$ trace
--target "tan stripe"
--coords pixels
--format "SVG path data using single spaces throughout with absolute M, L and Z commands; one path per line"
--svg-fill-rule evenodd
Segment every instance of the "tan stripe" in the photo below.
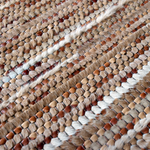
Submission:
M 69 143 L 72 144 L 79 146 L 81 146 L 83 143 L 86 148 L 93 148 L 89 145 L 96 143 L 98 139 L 98 137 L 102 136 L 105 132 L 104 127 L 107 123 L 111 123 L 111 119 L 113 119 L 119 113 L 121 112 L 125 115 L 121 117 L 127 118 L 128 115 L 130 115 L 130 111 L 128 114 L 125 110 L 130 108 L 131 110 L 134 109 L 134 107 L 131 108 L 131 103 L 135 102 L 136 104 L 137 98 L 136 96 L 135 99 L 131 98 L 131 94 L 134 92 L 132 91 L 136 92 L 136 90 L 132 89 L 130 89 L 128 93 L 123 95 L 121 98 L 115 100 L 111 105 L 111 109 L 109 108 L 106 109 L 106 114 L 103 115 L 103 114 L 97 116 L 96 120 L 92 120 L 90 123 L 90 124 L 85 125 L 84 128 L 78 131 L 77 135 L 73 136 L 71 136 L 67 143 L 66 140 L 62 145 L 61 147 L 65 148 Z M 143 93 L 149 86 L 150 88 L 150 71 L 143 79 L 143 80 L 138 82 L 135 86 L 136 87 L 142 88 Z M 113 139 L 106 138 L 107 140 L 107 144 L 113 144 Z M 84 134 L 89 134 L 89 138 L 88 136 L 87 139 L 82 138 L 86 135 Z M 125 128 L 128 123 L 125 121 L 125 126 L 121 128 L 120 129 L 119 131 L 124 128 Z M 124 119 L 121 119 L 117 121 L 124 120 Z M 126 100 L 128 101 L 125 101 L 125 97 L 126 95 Z M 94 142 L 90 142 L 91 139 Z M 103 149 L 104 146 L 100 147 Z M 143 112 L 144 110 L 146 108 L 143 108 Z M 113 134 L 113 130 L 109 129 L 111 130 Z M 146 112 L 148 114 L 149 112 L 150 111 Z M 138 121 L 137 119 L 135 123 Z M 104 137 L 105 139 L 105 134 Z M 111 127 L 113 127 L 112 125 Z
M 10 131 L 14 128 L 13 125 L 14 123 L 16 127 L 17 126 L 27 119 L 31 116 L 33 115 L 45 106 L 49 104 L 52 101 L 58 97 L 56 96 L 58 96 L 64 92 L 68 90 L 72 87 L 75 86 L 76 83 L 79 82 L 89 74 L 93 72 L 97 67 L 102 65 L 112 57 L 119 52 L 124 48 L 130 43 L 132 42 L 138 37 L 144 33 L 144 30 L 148 29 L 146 28 L 148 27 L 144 27 L 138 30 L 138 31 L 134 33 L 129 37 L 121 43 L 111 51 L 106 54 L 106 55 L 102 57 L 98 60 L 83 71 L 78 74 L 68 81 L 63 85 L 61 86 L 52 93 L 51 93 L 47 96 L 37 103 L 31 108 L 28 109 L 24 112 L 20 114 L 20 116 L 14 119 L 10 122 L 5 124 L 3 128 L 1 129 L 0 130 L 0 138 L 7 134 L 6 133 Z

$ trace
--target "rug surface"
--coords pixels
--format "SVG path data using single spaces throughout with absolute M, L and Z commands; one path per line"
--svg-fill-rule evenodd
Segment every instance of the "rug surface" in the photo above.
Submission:
M 146 150 L 150 149 L 150 47 L 150 0 L 1 0 L 0 3 L 0 150 L 101 150 Z

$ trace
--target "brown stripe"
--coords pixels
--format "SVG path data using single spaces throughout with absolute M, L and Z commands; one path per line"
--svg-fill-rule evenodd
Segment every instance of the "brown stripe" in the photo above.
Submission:
M 47 18 L 51 15 L 58 12 L 59 11 L 64 9 L 62 8 L 68 8 L 66 7 L 70 5 L 70 4 L 74 5 L 68 0 L 67 2 L 60 4 L 62 5 L 57 7 L 59 8 L 56 7 L 55 9 L 52 9 L 44 14 L 29 22 L 25 23 L 25 25 L 23 25 L 17 28 L 17 30 L 15 29 L 11 32 L 13 33 L 9 33 L 5 34 L 6 36 L 2 38 L 0 38 L 0 42 L 1 40 L 0 45 L 3 41 L 4 43 L 7 37 L 8 38 L 10 39 L 16 35 L 16 31 L 15 33 L 16 30 L 18 34 L 21 33 L 28 31 L 26 30 L 30 30 L 32 31 L 31 27 L 32 29 L 32 27 L 37 25 L 38 22 L 43 20 Z M 37 29 L 33 32 L 31 32 L 33 34 L 37 32 L 37 31 L 42 29 L 43 27 L 44 29 L 46 25 L 49 25 L 48 21 L 45 26 L 44 24 L 44 27 L 41 25 L 42 26 L 38 29 Z M 20 39 L 22 40 L 27 36 L 23 35 L 22 34 L 23 38 Z M 78 8 L 73 8 L 71 9 L 75 10 Z M 67 11 L 68 14 L 71 12 Z M 30 33 L 28 34 L 31 35 Z M 82 2 L 81 4 L 83 4 Z M 54 20 L 53 21 L 54 23 Z
M 37 112 L 38 111 L 43 107 L 47 105 L 52 101 L 58 96 L 64 92 L 68 90 L 78 82 L 79 82 L 89 74 L 93 72 L 97 67 L 102 65 L 103 64 L 116 54 L 121 51 L 121 50 L 127 46 L 128 46 L 128 44 L 132 42 L 138 37 L 143 34 L 146 27 L 144 27 L 138 30 L 138 31 L 134 33 L 124 41 L 121 43 L 111 51 L 106 54 L 106 55 L 102 57 L 98 60 L 83 71 L 78 74 L 68 81 L 63 85 L 61 86 L 52 93 L 51 93 L 40 101 L 41 102 L 36 103 L 32 108 L 34 110 Z M 3 128 L 1 129 L 0 130 L 0 138 L 2 138 L 5 134 L 4 135 L 5 128 L 10 124 L 14 124 L 17 120 L 18 118 L 22 118 L 23 120 L 22 122 L 26 120 L 29 116 L 31 116 L 33 115 L 29 113 L 33 112 L 30 110 L 32 109 L 30 108 L 27 110 L 18 117 L 17 117 L 10 122 L 5 124 Z M 12 127 L 9 129 L 10 130 L 5 132 L 6 133 L 13 129 L 13 127 Z M 19 123 L 15 123 L 18 125 L 19 125 Z
M 101 136 L 97 133 L 101 133 L 103 129 L 104 131 L 104 132 L 108 130 L 110 124 L 110 127 L 112 127 L 114 122 L 113 121 L 113 120 L 111 119 L 116 118 L 115 124 L 113 125 L 117 124 L 117 122 L 125 119 L 121 119 L 121 118 L 129 115 L 130 113 L 123 112 L 124 109 L 126 108 L 130 108 L 129 105 L 138 97 L 133 97 L 132 94 L 134 90 L 136 93 L 136 89 L 130 89 L 128 93 L 124 94 L 123 95 L 121 98 L 115 100 L 111 105 L 111 109 L 109 108 L 108 108 L 104 111 L 106 112 L 103 116 L 103 114 L 97 116 L 97 120 L 93 120 L 88 124 L 83 127 L 83 129 L 79 130 L 76 135 L 72 136 L 71 136 L 69 140 L 64 142 L 60 147 L 60 148 L 64 148 L 69 150 L 68 145 L 68 144 L 72 144 L 78 146 L 75 148 L 82 145 L 86 147 L 84 148 L 89 148 L 85 141 L 91 140 L 92 139 L 94 140 L 92 144 L 96 143 L 98 139 L 96 137 L 99 136 L 99 137 Z M 136 87 L 138 86 L 142 88 L 142 91 L 140 92 L 143 92 L 148 88 L 150 87 L 150 71 L 143 79 L 143 80 L 138 82 L 135 86 Z M 118 130 L 122 133 L 123 133 L 123 129 L 127 126 L 128 128 L 132 127 L 130 125 L 130 123 L 125 122 L 126 125 Z M 117 140 L 119 135 L 116 133 L 114 137 L 114 140 Z M 135 118 L 133 118 L 133 122 L 131 122 L 135 125 L 137 121 L 137 119 L 135 123 Z M 85 138 L 86 133 L 87 134 L 89 134 L 89 136 Z M 111 140 L 109 139 L 108 139 L 107 142 Z M 102 145 L 101 149 L 103 147 Z M 150 93 L 145 93 L 148 94 Z M 143 110 L 145 109 L 144 107 Z M 96 136 L 95 138 L 94 135 Z M 138 93 L 140 93 L 139 91 Z M 126 99 L 126 103 L 125 101 Z M 90 131 L 91 130 L 93 131 Z M 79 140 L 76 140 L 77 139 Z
M 136 24 L 135 28 L 137 25 L 140 25 L 136 23 Z M 141 22 L 140 20 L 139 23 Z M 129 28 L 128 27 L 128 29 L 129 29 Z M 95 42 L 96 42 L 96 41 L 95 40 Z M 79 51 L 80 51 L 80 50 L 79 49 Z

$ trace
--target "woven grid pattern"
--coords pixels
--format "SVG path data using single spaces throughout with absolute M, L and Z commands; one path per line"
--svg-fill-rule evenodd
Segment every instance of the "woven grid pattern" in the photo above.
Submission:
M 150 136 L 149 132 L 150 124 L 150 50 L 150 4 L 149 0 L 107 0 L 102 1 L 100 0 L 58 0 L 54 1 L 44 0 L 11 0 L 13 1 L 2 0 L 0 3 L 0 71 L 0 150 L 35 150 L 39 149 L 50 150 L 99 150 L 115 150 L 119 149 L 130 150 L 143 150 L 150 149 Z

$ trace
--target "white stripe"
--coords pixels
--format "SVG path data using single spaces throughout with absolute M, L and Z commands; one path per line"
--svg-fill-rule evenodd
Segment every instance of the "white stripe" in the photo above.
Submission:
M 37 56 L 33 59 L 32 59 L 28 62 L 24 64 L 24 65 L 20 67 L 15 69 L 15 71 L 17 74 L 21 74 L 24 70 L 28 69 L 30 65 L 31 66 L 33 65 L 37 62 L 40 61 L 44 58 L 48 56 L 47 55 L 51 54 L 55 51 L 56 51 L 61 47 L 65 45 L 65 44 L 69 42 L 73 39 L 78 36 L 83 32 L 85 32 L 93 26 L 107 18 L 111 15 L 113 14 L 110 13 L 109 15 L 109 10 L 110 12 L 109 8 L 105 13 L 101 14 L 97 19 L 99 18 L 103 19 L 101 20 L 94 21 L 83 27 L 81 27 L 81 25 L 74 31 L 69 34 L 70 30 L 68 33 L 65 37 L 65 40 L 62 41 L 50 48 L 46 51 L 45 51 L 41 54 Z M 101 9 L 96 11 L 92 14 L 100 14 L 102 10 Z M 113 4 L 111 1 L 110 5 L 110 9 L 113 7 L 114 10 Z M 122 7 L 122 5 L 118 5 L 120 6 L 115 6 L 116 10 L 118 7 Z M 8 76 L 12 76 L 10 71 L 10 74 L 9 72 Z M 3 82 L 6 82 L 2 77 Z M 72 26 L 77 26 L 77 23 L 74 25 Z M 8 77 L 10 82 L 11 79 Z M 103 7 L 106 8 L 107 4 L 106 6 Z M 17 76 L 16 74 L 15 78 Z M 8 80 L 7 81 L 8 83 Z
M 12 4 L 19 1 L 20 0 L 11 0 L 7 2 L 6 3 L 5 5 L 1 5 L 0 8 L 0 10 L 5 9 L 3 8 L 8 7 Z
M 21 89 L 6 101 L 3 101 L 0 105 L 0 109 L 2 109 L 2 107 L 5 107 L 9 105 L 9 103 L 14 102 L 14 99 L 17 97 L 21 96 L 21 95 L 29 90 L 29 88 L 33 88 L 34 87 L 38 84 L 44 79 L 55 73 L 57 71 L 62 67 L 66 65 L 68 63 L 73 62 L 71 61 L 75 59 L 80 55 L 76 54 L 74 55 L 70 58 L 59 64 L 54 68 L 51 70 L 47 72 L 43 75 L 42 75 L 35 81 L 30 84 L 26 84 L 25 86 L 21 87 Z
M 91 112 L 93 111 L 86 111 L 85 116 L 80 116 L 78 119 L 78 121 L 74 121 L 72 124 L 72 126 L 76 129 L 80 128 L 78 129 L 84 128 L 82 127 L 90 121 L 90 119 L 94 119 L 101 111 L 97 112 L 97 114 L 92 113 L 96 111 Z M 104 101 L 99 101 L 98 104 L 100 110 L 102 110 L 106 108 L 108 108 L 109 104 L 111 104 L 115 99 L 114 97 L 108 96 L 103 97 Z M 51 147 L 53 148 L 51 149 L 50 150 L 54 150 L 55 147 L 58 147 L 54 144 L 56 143 L 51 143 L 49 144 L 45 144 L 44 146 L 44 150 L 48 150 L 50 149 L 47 149 Z M 143 68 L 146 68 L 149 69 L 145 72 L 144 69 L 143 69 L 139 71 L 144 71 L 145 73 L 146 74 L 140 78 L 142 78 L 142 80 L 147 73 L 148 72 L 150 71 L 150 63 L 149 61 L 148 65 L 143 66 Z M 67 134 L 69 135 L 73 135 L 75 134 L 75 130 L 72 128 L 68 128 L 67 126 Z M 128 92 L 128 90 L 123 90 L 123 93 L 122 91 L 120 95 L 119 93 L 119 99 L 122 95 L 122 94 Z M 135 127 L 135 130 L 136 128 L 137 132 L 139 132 L 139 128 L 138 123 Z M 128 80 L 126 83 L 130 84 L 128 85 L 133 85 L 133 83 L 131 82 L 128 83 Z M 95 106 L 92 106 L 91 110 L 94 110 Z M 136 80 L 136 82 L 134 82 L 134 86 L 138 81 L 140 80 Z M 134 77 L 131 78 L 130 77 L 131 81 L 136 79 L 132 78 Z M 115 96 L 116 97 L 116 95 L 118 92 L 115 91 Z M 56 141 L 55 141 L 57 144 L 57 139 L 55 137 Z M 130 89 L 130 86 L 128 86 L 128 89 Z M 114 91 L 111 91 L 110 93 L 114 92 Z M 78 128 L 78 124 L 80 124 L 80 125 Z M 150 122 L 150 118 L 149 116 L 149 120 Z M 107 100 L 105 99 L 106 97 L 107 99 Z M 77 128 L 76 126 L 77 123 Z M 60 143 L 60 138 L 59 141 Z M 117 88 L 119 88 L 118 86 Z M 109 149 L 111 150 L 111 148 Z M 140 129 L 141 131 L 141 128 Z
M 65 36 L 65 40 L 61 41 L 53 47 L 52 47 L 46 51 L 44 52 L 40 55 L 36 56 L 37 57 L 33 60 L 31 60 L 22 66 L 22 67 L 26 69 L 29 65 L 34 65 L 31 63 L 35 62 L 34 63 L 37 61 L 40 61 L 45 55 L 50 54 L 57 50 L 58 48 L 72 40 L 72 38 L 74 38 L 78 36 L 83 32 L 85 32 L 90 28 L 95 25 L 99 23 L 108 17 L 112 15 L 111 11 L 109 10 L 112 10 L 114 14 L 114 10 L 116 10 L 122 7 L 125 2 L 128 1 L 129 0 L 123 0 L 124 2 L 120 4 L 120 2 L 117 6 L 113 6 L 106 10 L 106 12 L 98 17 L 98 18 L 87 25 L 82 27 L 76 28 L 78 29 Z M 25 86 L 21 87 L 20 91 L 15 94 L 6 101 L 4 101 L 0 106 L 0 110 L 2 107 L 6 107 L 9 103 L 14 101 L 15 98 L 20 96 L 24 93 L 27 92 L 30 87 L 32 88 L 33 87 L 37 84 L 41 82 L 39 81 L 42 81 L 42 78 L 47 76 L 48 78 L 48 73 L 45 73 L 47 74 L 41 75 L 41 77 L 37 79 L 38 80 L 30 84 L 26 84 Z M 54 68 L 52 72 L 58 68 L 59 68 L 60 65 L 58 65 L 58 66 Z
M 129 89 L 135 87 L 133 86 L 139 82 L 139 79 L 141 79 L 141 80 L 146 76 L 149 71 L 150 73 L 150 62 L 148 62 L 147 65 L 143 66 L 144 67 L 140 70 L 137 71 L 139 72 L 135 74 L 133 74 L 132 78 L 128 78 L 127 80 L 128 81 L 123 83 L 122 82 L 121 87 L 116 87 L 116 90 L 110 92 L 111 96 L 104 96 L 103 99 L 105 101 L 99 101 L 98 104 L 99 108 L 99 112 L 94 110 L 95 108 L 95 106 L 92 106 L 91 110 L 93 111 L 86 111 L 85 116 L 80 116 L 78 119 L 78 121 L 74 121 L 72 124 L 76 122 L 80 122 L 81 124 L 80 128 L 82 127 L 90 121 L 90 119 L 94 119 L 101 111 L 102 110 L 106 108 L 108 108 L 109 105 L 117 98 L 121 98 L 121 97 L 123 93 L 127 93 Z M 53 148 L 54 148 L 57 146 L 52 143 L 49 144 L 45 144 L 44 146 L 44 150 L 48 150 L 49 146 L 52 146 L 53 144 Z M 73 135 L 73 132 L 71 130 L 67 130 L 67 133 L 69 133 L 69 135 Z M 73 126 L 76 130 L 76 127 L 72 125 L 70 126 Z M 146 56 L 146 54 L 148 53 L 144 52 Z M 138 73 L 142 73 L 143 74 L 140 74 Z M 146 71 L 144 70 L 147 69 Z M 98 109 L 97 107 L 96 109 Z M 52 148 L 51 150 L 53 150 Z M 150 52 L 150 49 L 149 50 Z M 137 130 L 137 127 L 136 128 Z
M 135 124 L 134 129 L 128 130 L 127 134 L 122 136 L 121 139 L 117 140 L 115 143 L 115 145 L 106 147 L 104 150 L 112 150 L 121 149 L 123 147 L 124 143 L 128 143 L 131 139 L 135 137 L 136 133 L 137 133 L 144 129 L 150 121 L 150 113 L 146 115 L 146 118 L 141 119 Z M 145 137 L 149 134 L 144 134 L 143 138 L 146 142 L 150 142 L 150 138 Z M 145 145 L 142 145 L 138 144 L 140 142 L 138 139 L 137 141 L 138 146 L 141 148 L 146 148 L 147 145 L 143 144 Z
M 109 96 L 104 96 L 104 101 L 99 101 L 98 104 L 100 111 L 94 114 L 95 111 L 86 111 L 85 116 L 80 116 L 77 121 L 72 122 L 72 126 L 76 129 L 81 129 L 86 124 L 91 120 L 89 119 L 94 119 L 101 111 L 102 110 L 106 108 L 108 108 L 109 105 L 115 100 L 116 96 L 116 94 L 119 99 L 122 95 L 124 93 L 128 92 L 128 91 L 131 87 L 137 83 L 138 83 L 139 80 L 136 80 L 133 76 L 132 78 L 128 78 L 132 80 L 130 80 L 124 83 L 128 85 L 129 85 L 125 90 L 121 90 L 125 88 L 121 87 L 117 87 L 116 89 L 120 88 L 121 92 L 120 93 L 118 97 L 117 92 L 118 93 L 117 91 L 113 91 L 109 92 L 111 93 L 115 92 L 114 93 L 113 97 Z M 140 71 L 141 71 L 145 72 L 145 74 L 144 76 L 142 75 L 141 79 L 142 79 L 146 76 L 149 71 L 150 73 L 150 62 L 148 62 L 147 65 L 143 66 L 143 69 L 139 70 Z M 49 144 L 45 144 L 44 146 L 44 150 L 54 150 L 55 147 L 57 147 L 54 142 Z M 74 135 L 75 133 L 75 131 L 71 126 L 71 128 L 67 127 L 67 134 L 70 135 Z M 57 143 L 57 139 L 58 141 L 59 140 L 58 142 L 60 143 L 60 139 L 56 138 L 53 138 L 56 140 L 55 142 Z M 94 110 L 95 106 L 92 106 L 91 110 Z M 144 69 L 147 68 L 148 70 L 147 69 L 146 73 Z M 138 129 L 137 125 L 136 124 L 135 128 Z M 137 72 L 135 75 L 139 75 Z M 134 83 L 131 82 L 134 80 Z M 52 147 L 51 148 L 51 149 L 48 148 Z M 76 126 L 77 123 L 77 128 Z M 123 82 L 122 84 L 124 84 Z M 66 129 L 65 130 L 66 132 Z

